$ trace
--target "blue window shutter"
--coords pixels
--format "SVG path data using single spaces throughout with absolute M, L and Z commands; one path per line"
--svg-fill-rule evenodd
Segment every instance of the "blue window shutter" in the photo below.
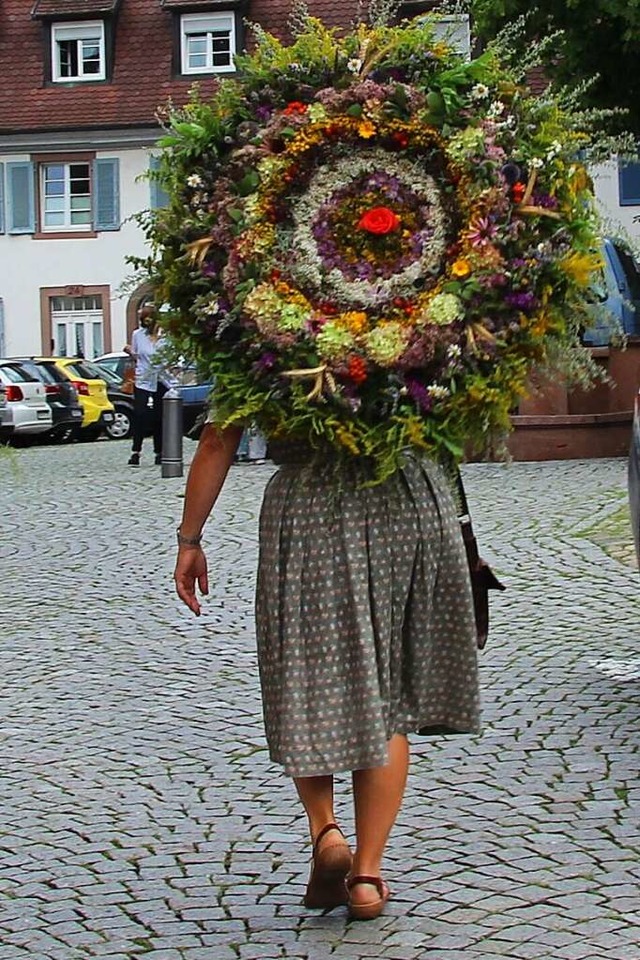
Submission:
M 164 189 L 161 183 L 153 174 L 159 169 L 160 163 L 159 158 L 155 156 L 151 156 L 149 162 L 149 167 L 151 174 L 149 182 L 150 186 L 150 208 L 153 210 L 169 206 L 169 197 L 167 193 Z
M 27 161 L 7 163 L 7 229 L 10 234 L 29 234 L 35 232 L 35 179 L 34 164 Z
M 5 230 L 4 219 L 4 164 L 0 162 L 0 234 L 3 234 Z
M 619 201 L 621 206 L 640 205 L 640 163 L 635 162 L 631 163 L 619 163 L 618 171 L 619 177 Z
M 120 220 L 119 171 L 119 160 L 115 158 L 100 158 L 93 161 L 93 183 L 94 227 L 95 231 L 119 230 L 121 225 Z

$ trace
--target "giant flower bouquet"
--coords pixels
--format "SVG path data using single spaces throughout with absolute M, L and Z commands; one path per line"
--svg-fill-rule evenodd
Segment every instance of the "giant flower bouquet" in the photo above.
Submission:
M 298 437 L 348 456 L 370 458 L 378 480 L 396 470 L 406 447 L 422 448 L 435 456 L 460 454 L 469 444 L 478 447 L 509 426 L 509 413 L 524 391 L 532 364 L 544 361 L 554 343 L 577 343 L 577 322 L 592 271 L 597 268 L 595 228 L 588 178 L 578 157 L 587 140 L 570 114 L 551 98 L 537 99 L 502 67 L 493 52 L 466 63 L 445 43 L 435 41 L 428 22 L 366 27 L 341 37 L 311 18 L 290 46 L 258 30 L 254 53 L 239 58 L 237 78 L 223 81 L 210 103 L 195 97 L 184 109 L 170 111 L 160 174 L 172 202 L 153 216 L 148 227 L 155 253 L 147 264 L 159 298 L 171 308 L 168 330 L 179 352 L 190 355 L 215 381 L 212 420 L 221 426 L 253 419 L 270 437 Z

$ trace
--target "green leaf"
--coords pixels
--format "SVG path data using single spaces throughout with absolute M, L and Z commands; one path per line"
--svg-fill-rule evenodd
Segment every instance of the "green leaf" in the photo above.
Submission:
M 353 117 L 361 117 L 363 114 L 363 108 L 361 104 L 355 104 L 351 105 L 346 111 L 346 115 Z

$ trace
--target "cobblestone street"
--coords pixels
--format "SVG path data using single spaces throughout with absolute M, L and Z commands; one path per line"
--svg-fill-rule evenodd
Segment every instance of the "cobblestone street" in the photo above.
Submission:
M 481 548 L 509 589 L 493 601 L 493 628 L 482 659 L 483 736 L 413 740 L 413 762 L 405 805 L 390 845 L 385 873 L 395 893 L 383 917 L 370 923 L 349 923 L 342 908 L 324 916 L 301 907 L 311 850 L 292 786 L 268 760 L 262 731 L 252 613 L 259 502 L 272 466 L 236 465 L 205 535 L 213 590 L 199 621 L 179 605 L 170 582 L 184 480 L 162 480 L 147 449 L 140 470 L 127 468 L 128 447 L 120 442 L 20 449 L 0 460 L 0 714 L 0 960 L 130 960 L 232 960 L 358 958 L 468 960 L 508 957 L 539 960 L 640 960 L 640 582 L 626 522 L 626 465 L 623 460 L 466 466 L 465 475 Z M 352 815 L 339 780 L 339 813 L 352 836 Z

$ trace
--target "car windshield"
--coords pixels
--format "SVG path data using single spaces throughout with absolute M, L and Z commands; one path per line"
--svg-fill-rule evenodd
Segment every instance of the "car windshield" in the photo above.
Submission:
M 67 364 L 67 369 L 72 371 L 74 375 L 81 378 L 90 380 L 101 379 L 107 382 L 118 384 L 122 383 L 121 379 L 114 374 L 87 360 L 74 360 L 72 364 Z
M 11 383 L 30 382 L 38 382 L 38 379 L 30 374 L 18 364 L 2 364 L 0 368 L 7 381 Z
M 54 362 L 42 361 L 39 360 L 34 362 L 46 383 L 63 383 L 68 382 L 68 378 L 58 368 Z

